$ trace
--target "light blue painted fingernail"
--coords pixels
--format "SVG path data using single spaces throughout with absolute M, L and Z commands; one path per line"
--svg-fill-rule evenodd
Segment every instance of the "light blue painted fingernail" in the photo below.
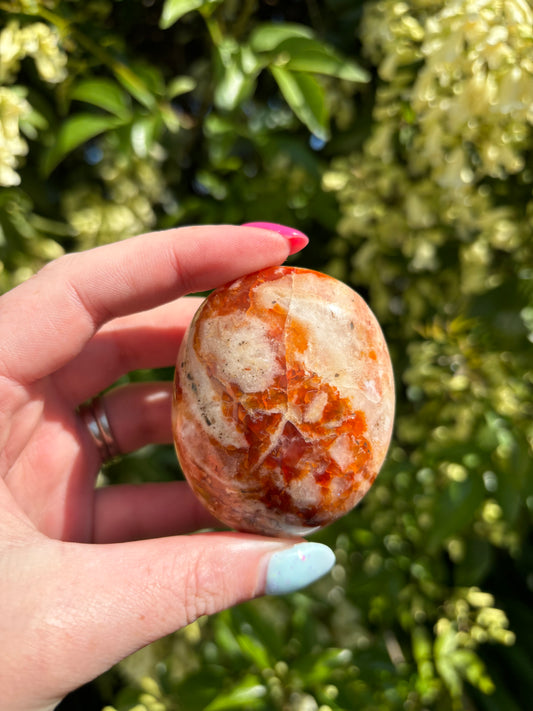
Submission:
M 324 544 L 309 542 L 304 542 L 275 553 L 271 556 L 267 569 L 265 593 L 272 595 L 281 595 L 300 590 L 328 573 L 335 563 L 335 556 L 332 550 Z

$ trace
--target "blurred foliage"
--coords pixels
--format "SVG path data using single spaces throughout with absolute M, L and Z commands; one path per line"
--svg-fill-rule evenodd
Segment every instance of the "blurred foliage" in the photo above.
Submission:
M 144 231 L 184 224 L 269 220 L 295 225 L 313 238 L 298 263 L 329 272 L 351 284 L 367 298 L 383 326 L 395 365 L 398 396 L 396 429 L 388 460 L 371 492 L 352 514 L 314 537 L 333 546 L 338 559 L 332 574 L 306 591 L 279 599 L 264 598 L 200 621 L 142 650 L 60 707 L 152 711 L 255 709 L 265 711 L 521 710 L 531 704 L 532 613 L 533 411 L 533 10 L 528 0 L 322 0 L 85 0 L 1 0 L 0 5 L 0 290 L 11 288 L 61 252 L 83 249 Z M 175 478 L 178 466 L 171 448 L 148 448 L 109 467 L 102 478 L 110 483 Z M 171 375 L 165 371 L 133 373 L 131 380 Z

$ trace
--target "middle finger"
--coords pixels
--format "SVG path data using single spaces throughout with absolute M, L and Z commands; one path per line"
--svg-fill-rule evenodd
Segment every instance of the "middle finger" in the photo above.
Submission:
M 110 386 L 122 375 L 137 369 L 167 367 L 175 364 L 179 346 L 188 326 L 202 299 L 195 297 L 186 297 L 151 310 L 115 319 L 107 324 L 89 341 L 80 354 L 56 373 L 54 378 L 58 386 L 72 405 L 76 406 Z

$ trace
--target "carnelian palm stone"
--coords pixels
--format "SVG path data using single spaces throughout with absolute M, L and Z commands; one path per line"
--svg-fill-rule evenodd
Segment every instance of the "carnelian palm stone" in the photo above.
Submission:
M 175 443 L 181 467 L 193 490 L 215 517 L 231 528 L 261 534 L 284 536 L 308 535 L 350 511 L 369 490 L 385 458 L 391 435 L 394 411 L 394 380 L 388 350 L 378 322 L 362 298 L 345 284 L 325 274 L 306 269 L 283 266 L 269 268 L 244 277 L 214 291 L 201 305 L 182 344 L 176 369 L 173 420 Z

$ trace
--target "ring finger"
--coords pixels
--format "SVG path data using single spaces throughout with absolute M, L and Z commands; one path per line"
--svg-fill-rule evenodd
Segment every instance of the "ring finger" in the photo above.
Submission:
M 54 380 L 66 398 L 74 405 L 84 401 L 113 384 L 119 377 L 133 370 L 159 368 L 174 365 L 180 343 L 193 316 L 203 299 L 192 297 L 187 297 L 150 310 L 115 319 L 104 326 L 87 344 L 77 356 L 54 375 Z
M 172 384 L 160 382 L 130 384 L 118 387 L 110 391 L 101 397 L 115 444 L 118 451 L 123 454 L 135 451 L 148 444 L 164 444 L 172 441 L 171 413 L 172 391 Z

